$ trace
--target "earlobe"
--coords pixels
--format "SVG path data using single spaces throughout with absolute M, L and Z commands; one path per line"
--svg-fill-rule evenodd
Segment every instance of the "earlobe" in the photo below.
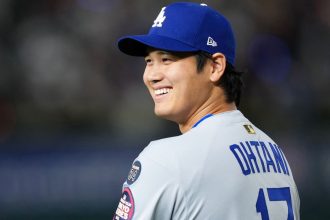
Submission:
M 210 76 L 210 80 L 213 82 L 215 82 L 219 81 L 225 70 L 226 64 L 226 60 L 225 56 L 221 53 L 216 53 L 212 55 L 213 65 L 212 63 L 213 67 L 212 72 Z

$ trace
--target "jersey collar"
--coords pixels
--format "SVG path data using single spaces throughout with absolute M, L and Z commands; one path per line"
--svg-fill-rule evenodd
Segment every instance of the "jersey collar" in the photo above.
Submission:
M 214 115 L 212 114 L 208 114 L 203 117 L 198 121 L 194 124 L 192 128 L 194 128 L 198 126 L 201 122 L 210 117 Z

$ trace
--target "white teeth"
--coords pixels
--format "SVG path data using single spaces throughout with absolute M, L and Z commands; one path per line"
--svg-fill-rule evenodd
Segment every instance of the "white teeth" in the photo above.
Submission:
M 162 88 L 164 89 L 159 89 L 155 90 L 155 94 L 158 95 L 165 94 L 170 93 L 168 92 L 172 89 L 168 88 Z

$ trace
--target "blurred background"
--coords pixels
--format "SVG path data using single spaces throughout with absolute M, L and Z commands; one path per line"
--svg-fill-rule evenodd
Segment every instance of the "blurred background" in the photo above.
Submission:
M 133 160 L 144 147 L 152 140 L 179 134 L 176 124 L 156 118 L 153 114 L 153 104 L 142 82 L 144 63 L 143 59 L 130 57 L 120 53 L 116 47 L 116 40 L 122 35 L 146 33 L 162 7 L 174 1 L 135 0 L 0 0 L 0 220 L 22 219 L 73 220 L 111 219 L 121 195 L 121 186 L 127 175 Z M 330 1 L 324 0 L 212 0 L 203 2 L 223 13 L 231 21 L 237 40 L 237 53 L 236 68 L 245 72 L 245 88 L 240 109 L 250 120 L 276 140 L 286 154 L 291 166 L 300 192 L 302 219 L 330 219 L 330 147 L 330 61 Z

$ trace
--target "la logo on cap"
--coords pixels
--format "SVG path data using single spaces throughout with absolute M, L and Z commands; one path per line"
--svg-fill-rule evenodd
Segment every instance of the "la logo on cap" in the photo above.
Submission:
M 166 18 L 166 16 L 164 16 L 165 12 L 165 8 L 167 7 L 163 7 L 162 9 L 155 20 L 154 21 L 154 25 L 153 23 L 152 27 L 162 27 L 162 24 Z

